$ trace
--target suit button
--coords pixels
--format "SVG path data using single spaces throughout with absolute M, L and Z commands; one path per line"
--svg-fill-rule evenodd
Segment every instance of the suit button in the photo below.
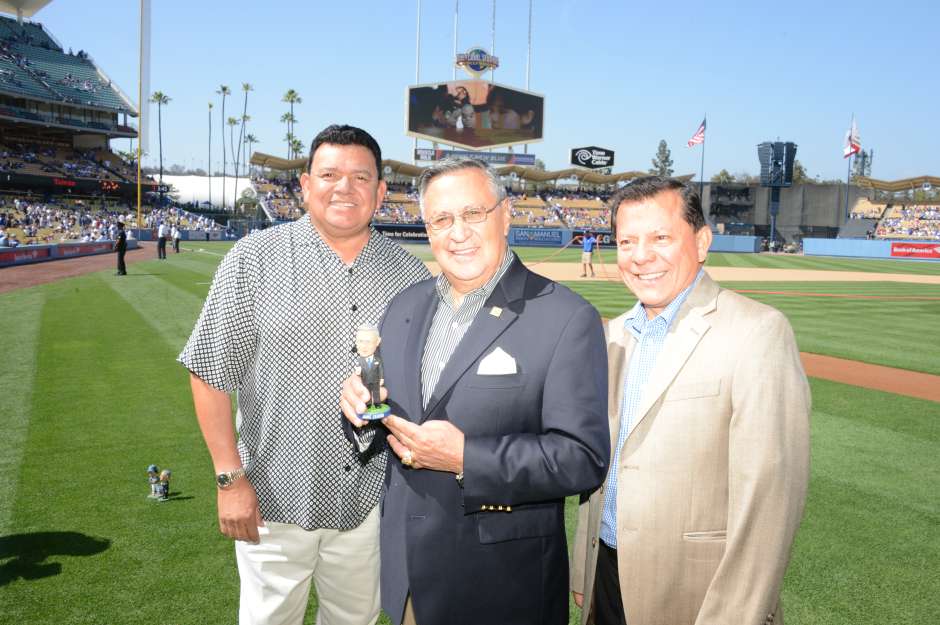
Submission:
M 594 538 L 592 538 L 591 543 L 592 548 L 597 546 L 597 541 L 596 537 Z

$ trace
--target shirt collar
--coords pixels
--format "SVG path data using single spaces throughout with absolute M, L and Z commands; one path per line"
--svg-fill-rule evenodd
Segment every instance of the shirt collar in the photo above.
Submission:
M 310 220 L 309 213 L 302 218 L 294 222 L 299 229 L 300 235 L 298 240 L 301 245 L 311 245 L 323 261 L 341 266 L 346 266 L 337 254 L 325 241 Z M 357 266 L 363 263 L 368 263 L 375 255 L 376 247 L 380 244 L 381 236 L 370 224 L 370 235 L 365 245 L 349 267 Z
M 484 285 L 464 295 L 464 301 L 474 300 L 478 299 L 483 303 L 491 295 L 497 285 L 512 263 L 515 258 L 515 254 L 507 247 L 502 262 L 494 275 Z M 443 272 L 437 276 L 436 289 L 438 295 L 441 300 L 451 306 L 452 302 L 450 295 L 452 287 Z
M 624 328 L 630 331 L 636 336 L 640 335 L 653 323 L 665 324 L 666 330 L 670 327 L 677 316 L 679 310 L 691 292 L 700 281 L 704 273 L 704 269 L 700 267 L 692 283 L 677 295 L 675 299 L 658 315 L 652 319 L 647 318 L 644 305 L 639 300 L 627 314 L 624 320 Z

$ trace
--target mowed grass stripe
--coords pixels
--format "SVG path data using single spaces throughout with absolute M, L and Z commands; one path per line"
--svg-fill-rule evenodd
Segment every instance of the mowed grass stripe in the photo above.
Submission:
M 192 331 L 194 323 L 202 307 L 208 288 L 207 286 L 196 285 L 192 279 L 196 274 L 169 266 L 167 262 L 153 261 L 147 268 L 154 264 L 153 274 L 149 275 L 118 277 L 114 276 L 102 277 L 110 288 L 138 312 L 147 325 L 154 329 L 175 352 L 174 357 L 181 350 Z
M 117 294 L 100 273 L 48 286 L 48 303 L 42 310 L 39 353 L 29 435 L 23 456 L 13 524 L 5 541 L 8 556 L 44 531 L 43 540 L 62 549 L 44 548 L 38 562 L 12 560 L 5 565 L 12 579 L 0 595 L 0 610 L 11 623 L 176 623 L 235 622 L 237 581 L 230 544 L 218 534 L 212 468 L 193 415 L 185 370 L 174 361 L 176 351 L 137 309 Z M 151 461 L 175 471 L 171 489 L 180 495 L 165 503 L 149 502 L 145 468 Z M 59 574 L 37 575 L 37 564 L 61 565 Z M 87 545 L 99 546 L 86 556 L 75 554 Z M 177 315 L 191 325 L 190 311 Z M 161 596 L 173 597 L 170 603 L 154 599 Z
M 16 499 L 21 458 L 29 427 L 39 336 L 40 320 L 44 302 L 44 294 L 39 289 L 24 289 L 0 295 L 0 307 L 2 311 L 4 331 L 4 350 L 3 365 L 0 369 L 0 433 L 0 491 L 0 536 L 6 535 Z
M 940 580 L 940 571 L 934 564 L 940 556 L 940 541 L 935 540 L 940 511 L 940 404 L 816 379 L 810 381 L 813 395 L 811 481 L 804 518 L 797 537 L 784 586 L 784 610 L 788 622 L 833 625 L 863 625 L 871 624 L 918 625 L 934 620 L 936 609 L 935 590 Z
M 940 580 L 940 572 L 934 564 L 940 556 L 940 541 L 935 540 L 940 511 L 940 454 L 936 453 L 940 435 L 940 404 L 821 380 L 811 380 L 813 397 L 811 482 L 806 509 L 784 585 L 784 608 L 788 622 L 834 625 L 879 624 L 919 625 L 934 620 L 936 609 L 935 590 Z

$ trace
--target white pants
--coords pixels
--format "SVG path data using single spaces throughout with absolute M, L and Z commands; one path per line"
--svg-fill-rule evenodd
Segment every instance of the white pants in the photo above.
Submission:
M 259 529 L 260 544 L 235 541 L 236 556 L 241 583 L 239 617 L 239 625 L 302 625 L 308 601 L 311 578 L 314 582 L 318 599 L 317 625 L 373 625 L 378 618 L 380 606 L 379 587 L 379 518 L 377 505 L 358 528 L 350 530 L 323 529 L 308 531 L 292 524 L 268 523 Z

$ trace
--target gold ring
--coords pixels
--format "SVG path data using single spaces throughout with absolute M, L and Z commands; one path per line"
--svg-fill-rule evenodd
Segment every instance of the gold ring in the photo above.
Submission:
M 401 458 L 401 463 L 405 466 L 410 468 L 413 464 L 413 455 L 411 451 L 407 451 Z

